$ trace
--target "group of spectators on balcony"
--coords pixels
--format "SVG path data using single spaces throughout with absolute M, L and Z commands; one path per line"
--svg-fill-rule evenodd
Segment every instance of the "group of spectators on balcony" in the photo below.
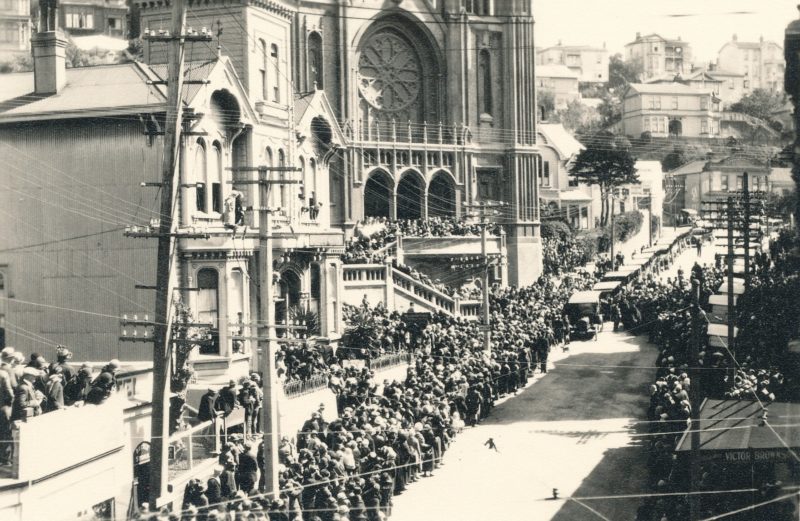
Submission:
M 355 235 L 346 246 L 346 250 L 342 257 L 343 262 L 351 264 L 380 263 L 387 257 L 386 246 L 396 241 L 398 236 L 411 237 L 427 237 L 470 236 L 476 237 L 481 235 L 481 225 L 477 223 L 472 223 L 452 217 L 430 217 L 426 219 L 400 220 L 392 220 L 385 218 L 372 217 L 357 226 Z M 499 235 L 502 227 L 494 223 L 488 223 L 488 231 L 490 235 Z
M 73 355 L 65 346 L 57 346 L 57 359 L 55 363 L 47 362 L 43 356 L 37 353 L 31 353 L 29 357 L 11 347 L 4 347 L 0 353 L 0 465 L 9 465 L 13 457 L 12 431 L 14 421 L 24 421 L 29 417 L 63 409 L 72 405 L 85 403 L 98 404 L 103 403 L 116 388 L 116 375 L 120 367 L 119 360 L 111 360 L 94 379 L 91 366 L 85 363 L 78 369 L 69 363 Z

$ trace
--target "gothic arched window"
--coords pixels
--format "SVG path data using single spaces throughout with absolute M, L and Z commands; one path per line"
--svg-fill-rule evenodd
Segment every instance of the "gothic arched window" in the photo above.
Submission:
M 211 209 L 215 212 L 222 213 L 222 199 L 223 159 L 221 146 L 218 142 L 214 142 L 212 146 L 212 163 L 208 178 L 208 185 L 211 192 Z
M 273 87 L 273 102 L 280 103 L 280 73 L 279 50 L 277 44 L 271 44 L 270 56 L 273 61 L 274 70 Z
M 286 186 L 283 184 L 278 185 L 279 189 L 279 205 L 283 211 L 288 211 L 288 208 L 286 208 L 287 201 L 286 194 Z M 286 166 L 286 159 L 284 151 L 280 148 L 278 151 L 278 167 L 282 168 Z M 282 181 L 285 179 L 285 174 L 284 170 L 279 172 L 279 177 Z
M 194 181 L 198 183 L 196 190 L 196 210 L 200 212 L 207 212 L 206 198 L 207 178 L 207 168 L 206 151 L 204 143 L 202 139 L 198 139 L 196 144 L 193 169 L 193 173 Z
M 262 99 L 266 100 L 268 99 L 267 84 L 267 48 L 266 43 L 263 39 L 259 39 L 259 50 L 261 54 L 260 59 L 260 65 L 259 70 L 261 85 L 261 95 Z
M 312 32 L 308 38 L 308 47 L 309 81 L 308 90 L 319 89 L 323 89 L 323 74 L 322 51 L 322 38 L 318 32 Z
M 478 83 L 479 81 L 478 91 L 480 95 L 480 100 L 479 104 L 481 113 L 492 114 L 492 84 L 491 61 L 490 53 L 487 49 L 483 49 L 479 52 L 478 69 Z

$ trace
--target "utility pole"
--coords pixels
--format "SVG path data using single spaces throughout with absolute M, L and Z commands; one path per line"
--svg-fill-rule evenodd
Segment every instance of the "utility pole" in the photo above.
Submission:
M 490 309 L 489 294 L 489 269 L 490 265 L 488 259 L 488 232 L 485 211 L 481 217 L 481 251 L 482 261 L 484 265 L 482 271 L 483 271 L 482 314 L 484 329 L 484 348 L 487 353 L 491 351 Z
M 698 476 L 700 439 L 700 429 L 699 412 L 702 402 L 700 358 L 700 348 L 701 340 L 700 329 L 701 321 L 700 296 L 701 282 L 693 276 L 691 280 L 692 290 L 692 298 L 691 317 L 692 331 L 690 365 L 691 383 L 690 388 L 691 410 L 691 456 L 690 471 L 691 477 L 690 481 L 692 486 L 696 484 Z M 690 520 L 698 518 L 697 497 L 693 494 L 690 498 Z
M 171 17 L 172 21 L 171 35 L 167 42 L 169 63 L 168 67 L 167 100 L 163 159 L 162 166 L 162 187 L 160 205 L 160 219 L 158 232 L 155 317 L 153 345 L 153 379 L 150 470 L 150 508 L 156 510 L 160 507 L 159 500 L 167 494 L 169 431 L 169 405 L 172 348 L 171 337 L 171 289 L 172 282 L 171 269 L 175 239 L 173 235 L 173 205 L 176 194 L 174 179 L 178 164 L 178 157 L 181 138 L 182 112 L 181 94 L 184 80 L 184 31 L 186 12 L 183 0 L 173 0 Z
M 649 247 L 653 247 L 653 242 L 652 211 L 652 193 L 648 197 L 648 216 L 649 214 L 648 223 L 648 227 Z
M 499 211 L 495 209 L 506 205 L 505 204 L 496 202 L 483 201 L 477 204 L 464 206 L 473 207 L 478 209 L 479 226 L 481 227 L 482 289 L 482 327 L 484 343 L 484 348 L 487 353 L 491 350 L 490 297 L 489 299 L 489 270 L 493 263 L 490 259 L 488 252 L 488 216 L 490 210 L 495 216 Z
M 614 254 L 615 231 L 614 227 L 615 201 L 614 194 L 612 188 L 612 192 L 608 195 L 611 201 L 610 218 L 610 224 L 611 228 L 610 235 L 610 254 L 612 265 L 612 271 L 616 271 L 616 264 Z
M 749 174 L 746 172 L 743 173 L 743 191 L 744 221 L 743 229 L 744 237 L 744 263 L 745 271 L 744 275 L 745 287 L 748 288 L 750 281 L 750 202 L 749 179 Z
M 263 453 L 265 465 L 265 494 L 277 499 L 279 494 L 278 465 L 278 444 L 279 438 L 277 396 L 279 385 L 275 368 L 276 345 L 273 286 L 272 221 L 272 214 L 280 209 L 267 207 L 272 185 L 301 184 L 301 180 L 280 179 L 274 180 L 267 179 L 270 172 L 296 172 L 302 169 L 295 167 L 275 167 L 259 166 L 231 168 L 234 172 L 258 172 L 259 176 L 257 180 L 232 181 L 232 184 L 247 185 L 258 185 L 260 206 L 252 209 L 262 214 L 259 221 L 259 279 L 260 313 L 259 327 L 263 331 L 256 338 L 261 345 L 260 363 L 263 375 L 262 381 L 263 399 Z
M 272 210 L 262 206 L 259 227 L 260 236 L 259 249 L 260 318 L 266 339 L 262 341 L 262 353 L 261 357 L 263 401 L 263 454 L 265 465 L 265 493 L 272 494 L 272 499 L 277 499 L 278 477 L 278 423 L 277 394 L 278 384 L 275 363 L 274 341 L 275 331 L 273 323 L 275 319 L 273 287 L 273 261 L 271 237 L 272 233 Z M 260 187 L 260 203 L 265 206 L 269 200 L 270 185 L 263 183 Z
M 734 347 L 735 322 L 734 303 L 734 256 L 735 252 L 734 235 L 734 220 L 735 212 L 734 199 L 728 196 L 726 208 L 727 220 L 727 289 L 727 335 L 729 356 L 733 359 Z M 732 359 L 731 361 L 732 373 L 731 375 L 732 381 L 735 376 L 735 367 Z

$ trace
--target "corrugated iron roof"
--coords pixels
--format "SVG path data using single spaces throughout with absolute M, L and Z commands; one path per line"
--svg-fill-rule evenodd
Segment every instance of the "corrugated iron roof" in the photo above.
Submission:
M 3 75 L 3 80 L 0 84 L 0 118 L 9 116 L 42 115 L 70 112 L 110 111 L 127 107 L 137 107 L 162 104 L 166 102 L 166 97 L 157 87 L 145 84 L 148 76 L 143 65 L 132 63 L 73 68 L 66 69 L 66 84 L 59 93 L 51 95 L 38 95 L 34 93 L 34 74 L 30 72 Z

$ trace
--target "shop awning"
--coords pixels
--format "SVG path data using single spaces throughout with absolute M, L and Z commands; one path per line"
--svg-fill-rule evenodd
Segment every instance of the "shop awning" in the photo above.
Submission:
M 787 445 L 796 451 L 800 449 L 800 430 L 795 427 L 800 410 L 800 403 L 776 402 L 769 404 L 763 401 L 767 397 L 761 396 L 762 402 L 751 400 L 721 400 L 707 399 L 700 407 L 698 425 L 692 427 L 700 429 L 700 437 L 698 449 L 704 459 L 714 459 L 734 463 L 739 462 L 744 463 L 778 461 L 787 461 L 793 458 L 786 447 Z M 682 437 L 676 449 L 679 454 L 691 451 L 691 434 L 687 431 Z M 760 403 L 764 403 L 767 413 L 768 427 L 763 420 L 764 409 Z
M 733 294 L 738 295 L 743 294 L 745 290 L 744 280 L 740 278 L 733 278 Z M 718 289 L 719 293 L 727 294 L 728 286 L 728 282 L 726 278 L 722 283 Z

